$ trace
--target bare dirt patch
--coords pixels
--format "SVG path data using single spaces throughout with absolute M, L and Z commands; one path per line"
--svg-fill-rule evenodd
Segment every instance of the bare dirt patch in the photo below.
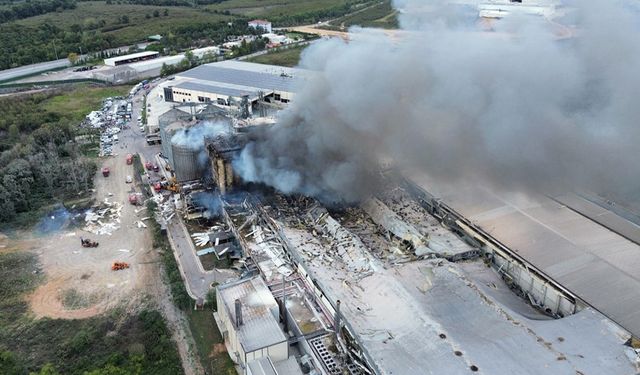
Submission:
M 109 222 L 116 222 L 119 229 L 102 234 L 89 233 L 81 228 L 54 233 L 43 238 L 35 249 L 46 276 L 46 282 L 36 289 L 28 298 L 32 310 L 36 317 L 43 317 L 76 319 L 92 317 L 119 305 L 134 310 L 146 293 L 145 288 L 149 278 L 157 278 L 150 270 L 150 266 L 157 258 L 157 254 L 151 250 L 150 234 L 145 230 L 138 227 L 135 222 L 146 215 L 145 211 L 135 211 L 139 208 L 128 204 L 127 197 L 133 186 L 125 182 L 125 176 L 133 174 L 132 165 L 126 165 L 124 152 L 104 160 L 103 165 L 111 169 L 111 175 L 105 178 L 100 173 L 96 177 L 95 184 L 96 188 L 95 197 L 96 202 L 102 202 L 106 199 L 122 206 L 119 217 L 109 218 Z M 85 248 L 81 246 L 81 237 L 99 242 L 98 248 Z M 111 266 L 116 261 L 129 263 L 130 267 L 124 270 L 112 271 Z

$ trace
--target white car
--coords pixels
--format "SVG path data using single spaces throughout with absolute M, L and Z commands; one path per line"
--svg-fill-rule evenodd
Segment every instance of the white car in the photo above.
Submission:
M 132 176 L 128 175 L 126 177 L 126 183 L 132 183 Z

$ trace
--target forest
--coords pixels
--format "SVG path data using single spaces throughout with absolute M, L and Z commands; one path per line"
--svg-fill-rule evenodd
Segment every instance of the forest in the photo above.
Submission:
M 67 9 L 73 9 L 77 6 L 75 0 L 39 0 L 37 1 L 28 1 L 5 4 L 4 6 L 0 7 L 0 23 L 26 18 L 51 12 L 60 11 Z
M 92 188 L 93 180 L 97 167 L 91 158 L 85 157 L 86 145 L 76 141 L 78 135 L 92 131 L 88 129 L 79 128 L 79 112 L 84 112 L 87 108 L 79 108 L 76 112 L 55 101 L 61 98 L 74 101 L 76 90 L 67 95 L 60 91 L 55 92 L 0 98 L 0 111 L 3 115 L 0 119 L 0 224 L 14 220 L 16 225 L 33 223 L 33 213 L 52 202 L 78 198 L 80 193 L 85 192 Z M 96 94 L 118 92 L 111 90 L 97 89 Z M 91 90 L 86 90 L 90 96 Z

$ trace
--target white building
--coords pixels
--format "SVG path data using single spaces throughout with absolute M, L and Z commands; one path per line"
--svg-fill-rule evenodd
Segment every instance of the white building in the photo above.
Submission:
M 260 28 L 264 30 L 267 34 L 272 32 L 272 23 L 265 20 L 261 20 L 257 19 L 258 20 L 253 20 L 248 22 L 248 26 L 256 29 Z
M 133 63 L 135 62 L 157 58 L 159 56 L 159 52 L 153 51 L 144 51 L 146 52 L 141 52 L 127 55 L 110 58 L 104 59 L 104 64 L 108 66 L 116 66 Z
M 232 360 L 242 366 L 244 374 L 248 373 L 248 363 L 264 357 L 269 357 L 272 362 L 279 362 L 289 359 L 289 346 L 287 338 L 280 327 L 279 306 L 268 287 L 260 276 L 238 281 L 223 285 L 217 287 L 217 311 L 214 315 L 217 325 L 225 340 L 225 344 Z
M 295 92 L 309 72 L 299 69 L 252 63 L 241 61 L 228 60 L 220 62 L 205 64 L 184 72 L 177 74 L 175 80 L 170 85 L 164 86 L 164 99 L 169 102 L 186 103 L 213 103 L 226 106 L 237 105 L 245 96 L 252 105 L 261 99 L 273 103 L 288 103 L 294 98 Z
M 284 35 L 280 35 L 272 33 L 265 33 L 267 34 L 262 34 L 261 37 L 264 38 L 268 39 L 270 43 L 277 44 L 287 44 L 291 42 L 291 40 Z

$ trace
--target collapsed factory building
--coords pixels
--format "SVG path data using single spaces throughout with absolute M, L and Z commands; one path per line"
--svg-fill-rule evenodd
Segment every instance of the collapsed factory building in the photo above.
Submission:
M 640 310 L 640 290 L 628 264 L 617 271 L 603 251 L 596 255 L 597 238 L 635 249 L 636 245 L 571 208 L 557 204 L 554 209 L 562 210 L 564 221 L 553 221 L 554 216 L 540 209 L 545 205 L 487 209 L 444 188 L 420 174 L 383 170 L 384 190 L 359 204 L 341 207 L 326 207 L 310 197 L 282 194 L 268 187 L 244 182 L 234 170 L 234 162 L 254 131 L 274 124 L 256 119 L 260 103 L 295 101 L 293 83 L 286 83 L 288 91 L 276 81 L 305 76 L 297 70 L 280 74 L 282 68 L 235 62 L 211 64 L 182 73 L 159 93 L 175 105 L 158 118 L 164 157 L 180 189 L 166 200 L 184 220 L 197 220 L 195 239 L 198 257 L 212 256 L 241 273 L 240 281 L 217 286 L 218 311 L 214 316 L 231 357 L 244 374 L 436 374 L 453 373 L 522 374 L 633 373 L 637 368 L 637 354 L 629 344 L 640 332 L 637 315 Z M 180 148 L 172 141 L 177 133 L 208 123 L 226 123 L 226 130 L 203 134 L 199 148 Z M 520 221 L 500 221 L 508 214 L 522 214 L 529 207 L 526 217 L 552 234 L 544 234 Z M 228 103 L 249 102 L 249 118 Z M 563 241 L 586 247 L 585 252 L 565 248 Z M 580 228 L 593 232 L 579 243 Z M 187 207 L 205 206 L 197 215 Z M 619 272 L 612 280 L 602 272 Z M 277 77 L 267 85 L 264 74 Z M 614 290 L 624 290 L 628 298 L 619 296 Z M 601 261 L 600 272 L 589 273 Z M 209 83 L 194 83 L 186 83 L 206 78 Z M 586 219 L 579 227 L 569 225 Z

